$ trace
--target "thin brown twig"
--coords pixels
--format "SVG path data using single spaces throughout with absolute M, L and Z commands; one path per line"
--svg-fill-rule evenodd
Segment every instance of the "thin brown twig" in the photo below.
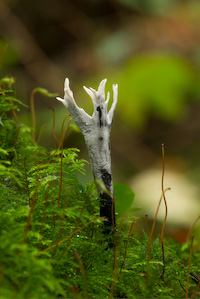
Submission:
M 150 231 L 148 221 L 148 215 L 145 215 L 145 222 L 147 230 L 148 236 L 150 236 Z
M 51 162 L 53 158 L 60 149 L 62 145 L 67 133 L 69 129 L 70 124 L 72 119 L 70 117 L 70 119 L 64 134 L 63 133 L 64 124 L 66 120 L 70 115 L 70 114 L 66 116 L 63 121 L 61 131 L 61 138 L 59 142 L 59 144 L 57 148 L 50 158 L 48 162 L 50 163 Z
M 7 42 L 4 46 L 0 56 L 0 71 L 2 66 L 2 65 L 6 50 L 7 50 L 8 44 Z
M 113 255 L 114 259 L 113 268 L 113 270 L 115 265 L 116 259 L 116 234 L 115 219 L 115 201 L 113 198 L 112 200 L 111 215 L 112 219 L 113 235 Z
M 200 287 L 200 280 L 199 280 L 194 292 L 193 293 L 191 297 L 191 299 L 194 299 L 196 296 Z
M 194 236 L 192 236 L 191 239 L 190 251 L 188 265 L 187 279 L 186 290 L 186 299 L 188 299 L 188 294 L 189 282 L 190 270 L 191 260 L 193 245 Z
M 186 239 L 188 240 L 189 239 L 194 228 L 196 224 L 200 219 L 200 214 L 195 220 L 191 226 L 190 228 Z
M 164 236 L 164 230 L 167 218 L 168 213 L 166 197 L 165 198 L 164 185 L 164 181 L 165 165 L 165 159 L 164 148 L 164 144 L 162 144 L 162 165 L 163 163 L 162 172 L 162 178 L 161 183 L 163 198 L 165 206 L 165 216 L 164 221 L 162 226 L 161 237 L 162 250 L 163 258 L 163 270 L 161 276 L 162 279 L 164 279 L 165 269 L 165 259 L 164 244 L 164 240 L 163 242 Z
M 55 230 L 55 211 L 53 209 L 53 224 Z M 54 209 L 54 201 L 52 196 L 52 201 L 53 207 Z
M 29 214 L 27 218 L 27 221 L 24 231 L 25 238 L 24 241 L 26 240 L 26 236 L 29 230 L 30 230 L 31 224 L 31 219 L 34 208 L 37 200 L 38 186 L 38 173 L 36 176 L 36 186 L 33 198 L 31 201 L 30 209 Z
M 55 134 L 55 112 L 54 108 L 50 107 L 48 108 L 51 109 L 53 113 L 53 121 L 52 134 L 58 145 L 59 147 L 59 140 Z
M 113 297 L 114 292 L 116 284 L 117 278 L 118 267 L 119 253 L 119 239 L 117 243 L 115 239 L 114 259 L 113 264 L 113 275 L 112 282 L 110 290 L 109 299 L 112 299 Z M 118 236 L 120 237 L 122 225 L 122 221 L 121 220 L 120 225 L 118 231 Z
M 126 239 L 125 250 L 123 261 L 120 269 L 119 276 L 121 274 L 125 261 L 127 253 L 128 245 L 129 240 L 133 229 L 134 224 L 136 219 L 135 218 L 132 222 L 132 224 L 131 224 L 127 240 Z
M 18 120 L 17 116 L 15 112 L 15 110 L 16 109 L 12 108 L 12 112 L 15 120 L 16 130 L 16 134 L 15 132 L 16 136 L 12 144 L 12 146 L 14 146 L 17 140 L 18 136 Z M 10 103 L 14 106 L 13 101 L 9 98 L 7 98 Z
M 35 136 L 36 124 L 35 113 L 34 98 L 36 91 L 36 89 L 33 89 L 31 93 L 30 100 L 30 105 L 32 120 L 32 126 L 33 128 L 32 137 L 35 142 Z
M 58 204 L 58 209 L 60 205 L 61 192 L 62 190 L 63 174 L 63 144 L 61 147 L 61 158 L 60 173 L 60 184 L 59 189 Z
M 25 177 L 26 181 L 27 191 L 29 202 L 29 208 L 31 205 L 30 192 L 28 182 L 28 180 L 26 168 L 26 156 L 24 159 L 24 165 Z
M 93 238 L 94 232 L 94 222 L 92 225 L 91 240 Z M 92 210 L 92 214 L 94 217 L 94 206 Z
M 146 280 L 146 285 L 148 285 L 149 271 L 149 267 L 150 255 L 150 251 L 152 239 L 153 234 L 157 218 L 158 213 L 162 199 L 163 195 L 163 192 L 162 194 L 159 201 L 156 212 L 154 218 L 154 219 L 150 233 L 148 245 L 147 263 L 147 267 Z M 169 190 L 171 190 L 170 188 L 166 188 L 164 191 L 164 193 Z
M 75 229 L 73 230 L 76 230 L 81 220 L 81 218 L 83 214 L 85 208 L 88 200 L 89 199 L 89 195 L 90 189 L 89 190 L 85 200 L 82 208 L 80 212 L 80 214 L 78 218 L 77 222 L 75 226 Z M 67 245 L 61 254 L 58 260 L 57 261 L 56 265 L 55 266 L 57 265 L 64 255 L 71 242 L 72 238 Z
M 67 198 L 68 200 L 67 196 L 63 207 L 63 212 L 62 216 L 60 220 L 60 224 L 58 233 L 57 238 L 57 242 L 59 241 L 63 230 L 63 223 L 65 216 L 65 210 L 67 206 L 67 200 L 68 202 Z M 52 258 L 54 258 L 55 255 L 57 250 L 57 248 L 56 246 L 52 254 Z
M 74 257 L 78 264 L 79 265 L 83 280 L 84 286 L 85 291 L 84 298 L 88 298 L 88 286 L 87 282 L 85 269 L 83 263 L 83 262 L 80 256 L 76 250 L 73 250 L 73 253 Z
M 44 131 L 44 128 L 48 125 L 44 124 L 40 127 L 39 131 L 36 141 L 36 142 L 38 145 L 41 138 Z
M 12 109 L 12 112 L 15 120 L 16 128 L 16 134 L 15 132 L 16 136 L 15 139 L 12 144 L 12 146 L 14 146 L 18 138 L 18 119 L 14 109 Z
M 82 230 L 93 222 L 94 221 L 90 221 L 86 223 L 86 224 L 79 228 L 75 230 L 72 231 L 74 232 L 72 232 L 63 239 L 48 247 L 42 251 L 43 252 L 38 255 L 37 256 L 37 257 L 41 256 L 41 254 L 46 252 L 55 247 L 58 246 L 69 239 L 70 238 L 71 238 L 78 232 Z
M 44 230 L 44 226 L 46 218 L 46 212 L 48 200 L 48 193 L 50 188 L 52 184 L 52 181 L 48 186 L 46 191 L 45 194 L 44 198 L 45 200 L 44 206 L 43 215 L 41 226 L 40 233 L 40 241 L 38 245 L 38 248 L 40 251 L 42 243 L 42 238 Z

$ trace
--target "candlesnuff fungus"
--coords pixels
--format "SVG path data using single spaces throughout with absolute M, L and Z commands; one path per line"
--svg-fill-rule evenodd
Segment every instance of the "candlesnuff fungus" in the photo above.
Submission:
M 88 115 L 83 109 L 78 107 L 74 99 L 73 94 L 69 86 L 69 79 L 66 77 L 64 87 L 64 99 L 57 97 L 56 99 L 62 102 L 71 114 L 74 120 L 80 129 L 84 137 L 87 148 L 95 181 L 103 181 L 105 187 L 101 186 L 101 184 L 96 184 L 99 197 L 100 197 L 100 216 L 105 218 L 104 224 L 106 233 L 110 232 L 113 225 L 115 225 L 115 212 L 114 208 L 113 185 L 111 167 L 110 142 L 110 134 L 114 112 L 117 103 L 118 89 L 118 84 L 113 85 L 113 102 L 108 113 L 107 110 L 110 94 L 108 91 L 107 97 L 105 100 L 105 86 L 107 79 L 102 80 L 100 83 L 97 91 L 92 88 L 83 87 L 91 98 L 93 103 L 94 109 L 92 116 Z

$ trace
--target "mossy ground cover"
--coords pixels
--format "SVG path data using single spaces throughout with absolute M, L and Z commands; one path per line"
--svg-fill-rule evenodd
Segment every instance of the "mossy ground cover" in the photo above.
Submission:
M 189 239 L 187 243 L 181 245 L 174 240 L 164 238 L 164 265 L 161 237 L 150 237 L 150 233 L 143 232 L 140 236 L 135 232 L 134 225 L 137 220 L 134 216 L 125 217 L 119 213 L 117 219 L 117 227 L 112 236 L 105 235 L 102 231 L 103 220 L 99 218 L 99 201 L 94 182 L 84 184 L 80 183 L 78 173 L 84 174 L 85 161 L 78 158 L 78 149 L 72 148 L 63 148 L 63 140 L 67 133 L 69 126 L 65 130 L 63 125 L 60 139 L 56 138 L 58 146 L 50 152 L 38 145 L 32 136 L 32 129 L 18 122 L 17 115 L 19 108 L 23 103 L 16 98 L 10 81 L 3 78 L 1 82 L 0 97 L 0 298 L 153 298 L 157 297 L 164 298 L 200 298 L 198 286 L 200 258 L 200 249 L 198 241 Z M 118 186 L 116 197 L 126 195 L 126 190 Z M 161 275 L 165 266 L 164 276 Z

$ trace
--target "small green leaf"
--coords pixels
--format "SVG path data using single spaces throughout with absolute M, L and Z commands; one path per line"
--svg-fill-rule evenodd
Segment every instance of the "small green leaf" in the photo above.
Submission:
M 108 195 L 111 196 L 110 192 L 108 191 L 103 181 L 99 179 L 96 179 L 95 182 L 98 187 L 104 192 Z
M 46 89 L 39 87 L 38 87 L 33 90 L 36 92 L 37 92 L 43 96 L 48 97 L 55 97 L 59 95 L 58 93 L 51 93 Z
M 115 183 L 114 186 L 114 191 L 115 205 L 116 211 L 121 218 L 125 213 L 126 213 L 131 210 L 134 200 L 135 195 L 131 188 L 125 184 L 121 183 Z
M 3 149 L 4 148 L 0 148 L 0 154 L 8 155 L 8 151 Z M 2 161 L 1 160 L 1 162 L 2 162 Z
M 10 85 L 14 84 L 16 80 L 15 78 L 11 77 L 6 77 L 1 79 L 1 84 Z
M 7 93 L 13 93 L 13 90 L 9 89 L 1 89 L 0 92 L 0 94 Z

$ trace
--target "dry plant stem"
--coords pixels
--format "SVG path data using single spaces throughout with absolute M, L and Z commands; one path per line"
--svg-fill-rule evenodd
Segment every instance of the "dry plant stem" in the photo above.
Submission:
M 71 238 L 78 232 L 82 230 L 86 227 L 92 223 L 94 222 L 92 221 L 87 222 L 86 224 L 79 228 L 75 230 L 71 233 L 65 237 L 65 238 L 60 241 L 56 242 L 56 243 L 48 247 L 42 251 L 43 253 L 48 251 L 53 248 L 60 245 L 61 244 Z M 37 257 L 41 256 L 42 253 L 41 253 L 37 255 Z
M 149 237 L 148 248 L 147 263 L 147 268 L 146 281 L 146 285 L 148 285 L 148 279 L 149 269 L 150 253 L 152 238 L 156 222 L 158 213 L 162 199 L 163 195 L 163 192 L 162 194 L 159 201 L 156 212 L 154 218 L 154 219 L 151 230 Z M 169 190 L 171 190 L 170 188 L 166 188 L 164 191 L 164 193 Z
M 37 199 L 38 190 L 39 186 L 38 177 L 38 173 L 36 179 L 37 182 L 35 190 L 35 192 L 32 199 L 31 198 L 31 202 L 29 214 L 27 218 L 27 222 L 24 230 L 24 235 L 25 237 L 24 240 L 25 243 L 27 234 L 31 227 L 31 219 L 32 215 Z
M 53 154 L 50 158 L 49 163 L 51 162 L 53 158 L 63 145 L 64 140 L 69 130 L 70 124 L 72 119 L 70 118 L 66 129 L 64 134 L 63 132 L 64 128 L 64 124 L 66 120 L 70 115 L 67 115 L 64 119 L 62 125 L 61 133 L 61 137 L 57 148 Z
M 114 261 L 113 270 L 114 268 L 116 257 L 116 237 L 115 222 L 115 218 L 114 211 L 115 213 L 114 206 L 114 198 L 112 201 L 112 205 L 111 216 L 112 220 L 113 234 L 113 251 Z
M 119 254 L 119 240 L 118 238 L 118 242 L 115 243 L 115 238 L 114 240 L 114 244 L 113 248 L 114 252 L 113 267 L 113 272 L 112 283 L 110 289 L 109 299 L 112 299 L 113 297 L 114 292 L 116 284 L 118 277 L 118 270 Z M 119 238 L 120 238 L 122 226 L 122 221 L 121 221 L 119 226 L 118 233 Z M 115 231 L 114 233 L 114 239 L 115 237 Z
M 164 279 L 165 267 L 165 260 L 164 243 L 163 239 L 164 237 L 164 230 L 167 218 L 168 211 L 167 206 L 167 202 L 165 196 L 164 185 L 164 181 L 165 165 L 165 161 L 164 148 L 164 144 L 162 144 L 162 159 L 163 163 L 162 172 L 162 179 L 161 183 L 163 198 L 165 206 L 165 216 L 162 228 L 161 235 L 162 252 L 163 254 L 163 270 L 161 276 L 162 279 Z
M 190 227 L 186 240 L 189 240 L 190 237 L 192 232 L 193 232 L 193 230 L 196 224 L 200 219 L 200 214 L 195 220 L 191 227 Z
M 31 205 L 30 192 L 28 182 L 28 180 L 26 168 L 26 156 L 24 159 L 24 169 L 26 181 L 27 191 L 29 202 L 29 208 Z
M 63 212 L 62 216 L 60 220 L 60 223 L 58 233 L 56 242 L 58 242 L 59 241 L 63 231 L 63 224 L 65 217 L 65 211 L 67 206 L 68 198 L 69 197 L 66 197 L 65 202 L 63 208 Z M 57 249 L 57 247 L 55 247 L 53 252 L 52 255 L 52 259 L 53 259 L 56 253 Z
M 53 113 L 53 121 L 52 134 L 57 143 L 58 147 L 59 145 L 59 141 L 56 135 L 55 134 L 55 112 L 54 108 L 50 107 L 48 108 L 51 109 Z
M 82 217 L 84 211 L 86 207 L 87 202 L 89 198 L 89 192 L 88 195 L 87 195 L 82 208 L 80 212 L 80 214 L 77 221 L 75 228 L 75 232 L 78 227 Z M 65 247 L 65 248 L 61 254 L 57 262 L 57 263 L 61 260 L 68 248 L 71 242 L 72 238 L 71 238 L 68 243 Z M 92 223 L 93 225 L 95 224 L 93 223 Z M 55 267 L 57 265 L 56 263 Z
M 118 87 L 117 85 L 113 85 L 113 103 L 108 113 L 107 110 L 110 93 L 107 94 L 107 99 L 105 99 L 105 85 L 107 80 L 105 79 L 100 83 L 97 91 L 92 88 L 88 88 L 84 87 L 85 90 L 91 98 L 94 106 L 94 111 L 92 116 L 88 115 L 83 109 L 78 107 L 76 103 L 72 92 L 69 86 L 69 79 L 66 77 L 64 87 L 64 99 L 60 98 L 57 98 L 69 111 L 83 134 L 88 151 L 92 169 L 95 180 L 102 180 L 108 192 L 105 192 L 98 183 L 97 188 L 98 194 L 101 200 L 100 212 L 100 216 L 106 219 L 104 222 L 105 226 L 105 232 L 109 233 L 113 225 L 113 220 L 115 226 L 115 220 L 112 219 L 113 191 L 113 185 L 111 167 L 110 142 L 110 134 L 114 111 L 117 103 Z
M 0 58 L 0 70 L 1 70 L 3 59 L 4 61 L 4 56 L 7 48 L 8 46 L 8 44 L 5 44 L 1 53 Z
M 125 251 L 123 261 L 121 265 L 120 271 L 119 274 L 120 275 L 122 271 L 125 261 L 127 255 L 128 243 L 132 232 L 135 221 L 135 218 L 132 222 L 132 224 L 131 224 L 127 240 L 126 239 Z
M 200 287 L 200 279 L 198 283 L 198 284 L 195 289 L 195 290 L 190 298 L 193 299 L 195 298 L 197 294 Z
M 76 250 L 73 250 L 73 253 L 74 257 L 78 264 L 79 265 L 83 280 L 84 284 L 85 294 L 84 293 L 84 298 L 88 298 L 88 286 L 87 281 L 86 274 L 82 260 L 80 256 Z
M 161 233 L 161 239 L 163 258 L 163 270 L 161 276 L 162 280 L 164 278 L 165 268 L 165 264 L 164 245 L 163 240 L 164 234 L 164 230 L 167 218 L 167 204 L 165 196 L 166 191 L 170 190 L 170 188 L 168 188 L 164 190 L 164 175 L 165 169 L 164 144 L 162 144 L 162 178 L 161 182 L 162 194 L 160 199 L 158 205 L 154 219 L 149 237 L 148 248 L 147 268 L 146 281 L 146 285 L 148 285 L 149 273 L 149 268 L 150 254 L 150 250 L 153 233 L 155 226 L 156 221 L 162 198 L 163 198 L 165 205 L 165 211 L 166 211 Z
M 12 112 L 15 120 L 16 130 L 16 135 L 15 139 L 12 144 L 12 146 L 14 146 L 17 140 L 18 136 L 18 120 L 17 116 L 15 112 L 15 109 L 12 109 Z M 12 100 L 8 98 L 8 100 L 14 107 L 13 101 Z
M 55 211 L 53 211 L 53 224 L 55 230 Z M 51 198 L 52 200 L 53 210 L 54 208 L 54 201 L 53 197 Z
M 147 230 L 148 236 L 150 236 L 150 231 L 148 221 L 148 215 L 145 215 L 145 222 Z
M 18 136 L 18 121 L 17 116 L 14 109 L 12 109 L 12 112 L 15 119 L 16 129 L 16 137 L 12 144 L 12 146 L 14 146 L 17 140 Z
M 35 113 L 34 98 L 34 96 L 36 92 L 35 88 L 31 93 L 30 100 L 30 104 L 32 119 L 32 125 L 33 129 L 32 136 L 33 140 L 35 140 L 35 132 L 36 126 Z
M 38 250 L 40 250 L 42 245 L 42 241 L 44 230 L 45 223 L 46 217 L 46 212 L 48 201 L 48 193 L 50 188 L 52 184 L 50 183 L 47 188 L 47 190 L 46 190 L 44 199 L 45 199 L 44 205 L 43 214 L 41 225 L 40 234 L 41 237 L 38 245 Z
M 2 284 L 5 276 L 5 269 L 6 267 L 3 263 L 0 267 L 0 299 L 1 297 Z
M 188 298 L 188 294 L 189 280 L 190 270 L 191 258 L 192 254 L 193 242 L 194 237 L 193 235 L 191 239 L 190 252 L 188 264 L 188 270 L 187 277 L 186 292 L 186 299 Z
M 197 284 L 197 286 L 200 282 L 200 276 L 190 271 L 190 273 L 189 273 L 195 281 Z M 181 262 L 178 262 L 178 265 L 182 266 L 182 268 L 185 268 L 184 264 L 183 266 Z
M 47 125 L 45 124 L 43 124 L 40 128 L 38 134 L 37 139 L 35 140 L 38 145 L 43 134 L 44 130 Z
M 58 208 L 60 204 L 61 193 L 62 189 L 63 175 L 63 145 L 62 143 L 61 150 L 61 159 L 60 174 L 60 185 L 59 189 L 58 204 Z

